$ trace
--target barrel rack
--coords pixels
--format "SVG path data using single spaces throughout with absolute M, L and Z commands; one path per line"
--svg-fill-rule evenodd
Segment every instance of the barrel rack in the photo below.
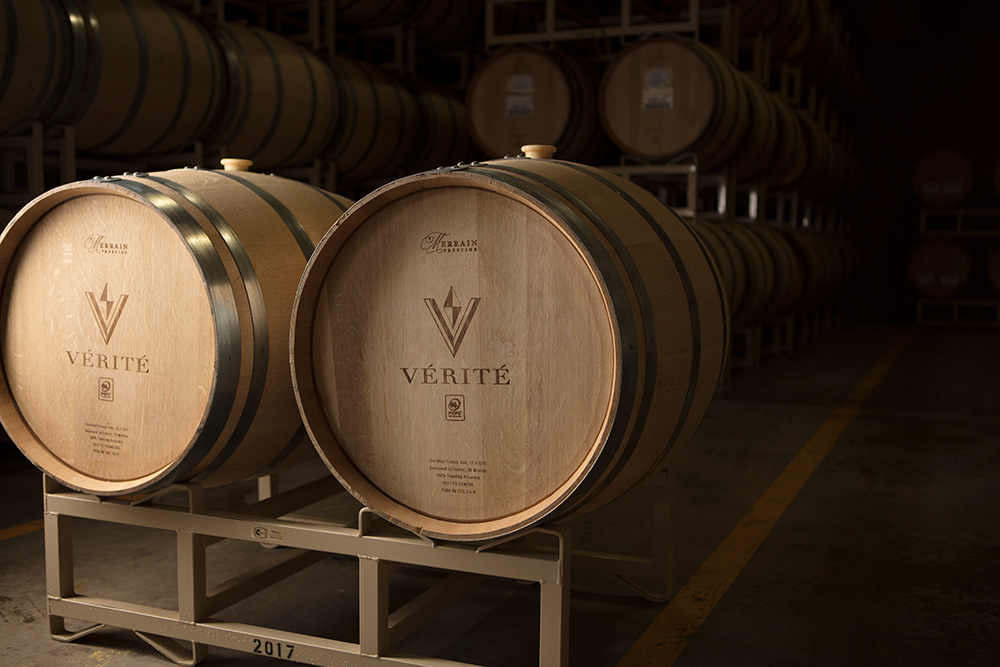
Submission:
M 570 566 L 612 574 L 651 600 L 665 603 L 672 591 L 672 535 L 669 506 L 670 480 L 665 469 L 645 483 L 654 488 L 654 556 L 647 558 L 571 550 L 571 527 L 552 523 L 482 544 L 443 543 L 396 528 L 363 507 L 354 523 L 292 513 L 343 491 L 332 475 L 278 494 L 274 477 L 258 479 L 258 501 L 231 512 L 207 509 L 204 488 L 194 482 L 174 485 L 152 494 L 126 498 L 102 498 L 72 491 L 44 476 L 46 578 L 50 634 L 57 641 L 71 642 L 106 626 L 129 629 L 178 665 L 196 665 L 206 657 L 209 645 L 314 665 L 431 665 L 462 667 L 469 663 L 396 653 L 391 647 L 489 576 L 540 584 L 539 667 L 568 666 Z M 72 527 L 74 517 L 177 533 L 177 610 L 172 610 L 79 594 L 75 591 Z M 217 613 L 333 554 L 355 556 L 359 563 L 359 642 L 353 643 L 212 618 Z M 209 545 L 227 539 L 255 542 L 267 547 L 283 547 L 270 564 L 259 566 L 209 589 L 205 550 Z M 393 612 L 388 607 L 388 576 L 404 564 L 450 571 L 451 575 Z M 633 575 L 654 580 L 664 589 L 654 592 L 633 581 Z M 94 624 L 71 633 L 65 627 L 67 618 Z M 186 495 L 186 505 L 161 503 L 165 496 Z
M 640 12 L 633 12 L 633 0 L 622 0 L 619 15 L 598 18 L 586 17 L 573 12 L 568 5 L 557 6 L 556 0 L 545 0 L 545 17 L 543 25 L 533 32 L 503 35 L 496 32 L 496 6 L 504 4 L 515 4 L 526 0 L 486 0 L 485 40 L 487 47 L 496 47 L 515 43 L 560 41 L 612 37 L 636 36 L 652 32 L 667 32 L 693 34 L 697 36 L 699 28 L 699 10 L 700 0 L 688 0 L 687 10 L 673 20 L 664 18 L 652 19 Z M 637 14 L 640 20 L 634 23 Z M 573 25 L 564 26 L 567 22 Z
M 963 209 L 959 208 L 921 208 L 919 222 L 919 233 L 922 238 L 939 238 L 964 239 L 971 243 L 979 244 L 1000 239 L 1000 209 L 976 208 Z M 919 297 L 916 304 L 916 323 L 921 326 L 942 326 L 1000 328 L 1000 298 L 964 296 L 960 294 L 954 298 L 939 299 Z

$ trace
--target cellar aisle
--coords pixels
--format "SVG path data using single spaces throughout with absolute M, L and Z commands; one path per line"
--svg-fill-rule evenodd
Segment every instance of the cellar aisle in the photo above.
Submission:
M 995 331 L 920 329 L 913 337 L 752 557 L 681 652 L 675 665 L 994 664 L 1000 613 L 1000 579 L 995 558 L 1000 541 L 1000 380 L 1000 335 Z M 767 361 L 759 370 L 739 377 L 719 394 L 699 432 L 673 464 L 675 592 L 690 579 L 869 370 L 908 331 L 895 327 L 847 324 L 828 332 L 797 354 Z M 0 644 L 6 666 L 21 667 L 68 665 L 91 667 L 166 665 L 170 663 L 127 630 L 104 629 L 70 645 L 50 640 L 45 619 L 43 535 L 34 522 L 41 518 L 40 474 L 8 447 L 0 459 Z M 402 651 L 500 667 L 521 667 L 535 662 L 538 637 L 537 586 L 490 580 L 397 647 Z M 163 607 L 176 606 L 174 538 L 170 533 L 75 521 L 77 591 Z M 347 557 L 330 557 L 308 570 L 221 613 L 219 617 L 357 642 L 357 561 Z M 606 576 L 578 571 L 573 574 L 570 665 L 602 667 L 654 664 L 628 652 L 665 609 Z M 652 542 L 648 519 L 652 490 L 644 487 L 573 524 L 575 546 L 642 555 Z M 274 554 L 253 544 L 222 542 L 210 548 L 210 576 L 220 580 Z M 392 576 L 391 604 L 400 604 L 438 578 L 440 572 L 404 568 Z M 205 666 L 279 664 L 274 658 L 212 648 Z M 219 505 L 253 496 L 254 485 L 242 484 L 211 492 L 209 501 Z M 315 506 L 317 513 L 354 513 L 355 502 L 342 494 Z M 327 474 L 320 466 L 306 466 L 287 477 L 301 479 Z

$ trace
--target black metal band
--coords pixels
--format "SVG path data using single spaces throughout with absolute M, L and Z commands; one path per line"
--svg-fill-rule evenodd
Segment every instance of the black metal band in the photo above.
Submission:
M 192 74 L 190 50 L 182 28 L 170 8 L 163 6 L 161 8 L 175 31 L 181 49 L 182 59 L 182 88 L 177 98 L 175 111 L 171 119 L 160 135 L 139 153 L 146 153 L 150 152 L 168 137 L 178 124 L 185 110 L 190 89 Z
M 138 48 L 138 78 L 129 109 L 125 117 L 118 126 L 105 140 L 89 148 L 97 151 L 117 141 L 134 123 L 144 100 L 149 78 L 149 49 L 146 37 L 140 18 L 129 0 L 120 0 L 133 25 Z
M 200 195 L 181 184 L 165 178 L 147 175 L 146 178 L 174 190 L 197 208 L 217 230 L 225 243 L 240 273 L 249 304 L 253 335 L 253 359 L 247 390 L 247 395 L 238 421 L 227 442 L 205 469 L 198 474 L 194 481 L 204 479 L 230 459 L 242 442 L 250 428 L 264 393 L 269 362 L 269 327 L 264 299 L 258 275 L 244 246 L 226 219 Z
M 219 439 L 232 411 L 240 380 L 241 348 L 238 313 L 232 291 L 232 286 L 222 261 L 204 230 L 182 206 L 168 195 L 139 181 L 120 179 L 115 184 L 134 193 L 165 215 L 175 227 L 188 246 L 204 277 L 213 315 L 217 344 L 216 372 L 209 406 L 200 432 L 184 457 L 158 484 L 164 485 L 185 479 L 211 451 Z
M 580 241 L 590 254 L 606 284 L 614 312 L 616 329 L 619 333 L 622 368 L 618 408 L 606 441 L 614 444 L 624 442 L 634 405 L 638 398 L 640 405 L 644 402 L 648 405 L 651 388 L 655 383 L 655 341 L 652 347 L 654 363 L 650 367 L 648 353 L 646 360 L 646 385 L 640 398 L 637 379 L 639 365 L 638 332 L 635 327 L 635 318 L 627 289 L 621 281 L 618 269 L 600 240 L 578 213 L 552 192 L 542 187 L 536 174 L 496 163 L 488 163 L 467 170 L 501 182 L 524 192 L 552 210 Z M 590 207 L 571 194 L 567 199 L 578 210 L 600 229 L 608 227 Z M 592 474 L 581 481 L 566 502 L 588 492 L 595 483 Z M 618 447 L 603 449 L 594 467 L 608 466 Z M 634 447 L 639 430 L 635 429 L 628 446 Z M 643 289 L 641 279 L 636 293 L 642 310 L 643 297 L 637 294 Z M 647 342 L 647 354 L 650 349 L 648 342 L 651 333 L 648 328 L 643 332 Z M 649 313 L 643 320 L 651 323 Z M 615 237 L 611 245 L 621 242 Z

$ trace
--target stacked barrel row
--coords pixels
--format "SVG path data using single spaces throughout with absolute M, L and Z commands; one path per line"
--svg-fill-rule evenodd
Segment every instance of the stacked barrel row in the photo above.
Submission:
M 252 159 L 262 169 L 296 166 L 317 157 L 335 160 L 340 177 L 350 182 L 453 163 L 466 157 L 469 147 L 463 105 L 444 90 L 423 83 L 408 87 L 375 66 L 344 57 L 323 58 L 279 35 L 236 23 L 202 24 L 155 0 L 12 0 L 0 15 L 7 44 L 0 57 L 0 133 L 16 132 L 30 121 L 74 126 L 77 149 L 97 154 L 130 156 L 174 152 L 200 139 L 231 154 Z
M 558 52 L 544 52 L 528 46 L 514 46 L 488 60 L 474 74 L 466 99 L 473 139 L 487 155 L 514 154 L 528 139 L 558 146 L 561 159 L 589 162 L 604 156 L 608 138 L 623 152 L 657 164 L 687 153 L 695 153 L 700 171 L 727 168 L 738 181 L 763 180 L 774 190 L 795 192 L 814 201 L 826 201 L 851 191 L 858 179 L 855 163 L 843 145 L 833 140 L 811 117 L 770 92 L 715 51 L 700 42 L 674 37 L 653 37 L 626 49 L 607 67 L 598 85 L 596 74 L 583 63 Z
M 915 291 L 921 296 L 933 299 L 947 299 L 963 296 L 996 296 L 1000 291 L 1000 228 L 995 213 L 986 215 L 984 225 L 967 224 L 960 230 L 955 207 L 965 205 L 985 212 L 987 208 L 996 209 L 1000 192 L 1000 163 L 995 164 L 988 187 L 981 187 L 975 196 L 976 171 L 968 159 L 960 152 L 950 149 L 938 149 L 926 153 L 915 163 L 912 173 L 913 192 L 924 207 L 925 233 L 929 233 L 910 250 L 907 266 L 908 278 Z M 940 217 L 944 223 L 935 223 Z
M 773 320 L 803 311 L 826 301 L 845 287 L 857 265 L 856 251 L 844 237 L 816 232 L 800 228 L 774 227 L 765 224 L 747 225 L 736 223 L 701 221 L 693 227 L 705 243 L 719 267 L 728 297 L 733 328 L 740 329 L 759 322 Z
M 849 52 L 849 48 L 839 29 L 839 20 L 832 14 L 827 0 L 738 0 L 740 33 L 744 36 L 765 35 L 768 39 L 771 63 L 794 63 L 800 67 L 804 82 L 816 84 L 818 94 L 831 105 L 852 113 L 858 111 L 863 92 L 863 83 L 856 64 Z

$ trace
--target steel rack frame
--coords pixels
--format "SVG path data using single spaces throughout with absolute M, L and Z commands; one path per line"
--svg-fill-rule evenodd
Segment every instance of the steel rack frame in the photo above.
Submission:
M 620 11 L 617 17 L 605 17 L 611 21 L 586 20 L 587 25 L 576 28 L 557 28 L 557 0 L 545 0 L 545 16 L 544 25 L 536 32 L 501 35 L 496 34 L 496 6 L 504 4 L 512 4 L 526 0 L 486 0 L 485 43 L 487 48 L 517 43 L 540 42 L 550 42 L 599 38 L 636 36 L 653 33 L 681 33 L 693 35 L 697 40 L 700 26 L 699 17 L 700 0 L 688 0 L 688 9 L 684 14 L 687 20 L 634 23 L 633 0 L 620 0 Z
M 960 236 L 967 237 L 1000 237 L 1000 209 L 966 209 L 950 208 L 934 209 L 922 208 L 920 213 L 919 230 L 921 236 L 948 237 Z
M 669 472 L 665 469 L 645 483 L 654 488 L 654 554 L 649 558 L 572 550 L 569 526 L 548 524 L 482 544 L 442 543 L 394 527 L 362 507 L 354 524 L 292 513 L 343 490 L 332 476 L 279 493 L 274 476 L 258 480 L 259 501 L 230 512 L 207 509 L 204 488 L 194 483 L 176 484 L 149 495 L 107 499 L 69 490 L 44 476 L 46 582 L 50 636 L 59 641 L 71 642 L 106 626 L 129 629 L 178 665 L 194 666 L 205 659 L 210 645 L 309 664 L 376 667 L 380 665 L 471 667 L 466 663 L 394 652 L 392 647 L 489 576 L 539 583 L 539 667 L 566 667 L 568 660 L 570 566 L 611 574 L 652 601 L 667 602 L 672 592 L 672 533 Z M 173 531 L 177 534 L 177 610 L 173 610 L 78 594 L 75 590 L 72 529 L 73 518 Z M 353 643 L 213 618 L 215 614 L 323 560 L 332 553 L 359 558 L 359 642 Z M 289 549 L 275 559 L 209 589 L 206 547 L 228 538 Z M 404 564 L 450 571 L 450 576 L 394 611 L 388 608 L 388 576 Z M 160 504 L 165 495 L 184 493 L 187 506 Z M 66 631 L 66 618 L 93 624 L 76 632 Z M 661 590 L 650 590 L 634 580 L 635 576 L 656 580 Z
M 650 176 L 654 177 L 665 176 L 685 176 L 685 185 L 686 207 L 673 207 L 673 211 L 679 216 L 694 221 L 697 216 L 696 206 L 698 191 L 698 169 L 695 162 L 682 162 L 662 164 L 650 164 L 646 163 L 634 164 L 625 164 L 626 160 L 632 159 L 639 160 L 630 156 L 623 156 L 621 164 L 604 166 L 600 168 L 630 181 L 637 176 Z
M 0 138 L 0 205 L 19 208 L 47 190 L 46 166 L 57 166 L 59 183 L 75 181 L 77 165 L 74 128 L 65 124 L 46 129 L 39 121 L 28 122 L 21 133 Z M 23 188 L 18 185 L 17 170 L 23 164 L 25 182 Z
M 942 299 L 918 298 L 916 308 L 916 322 L 920 326 L 971 327 L 994 328 L 1000 327 L 1000 299 L 978 299 L 964 298 Z

